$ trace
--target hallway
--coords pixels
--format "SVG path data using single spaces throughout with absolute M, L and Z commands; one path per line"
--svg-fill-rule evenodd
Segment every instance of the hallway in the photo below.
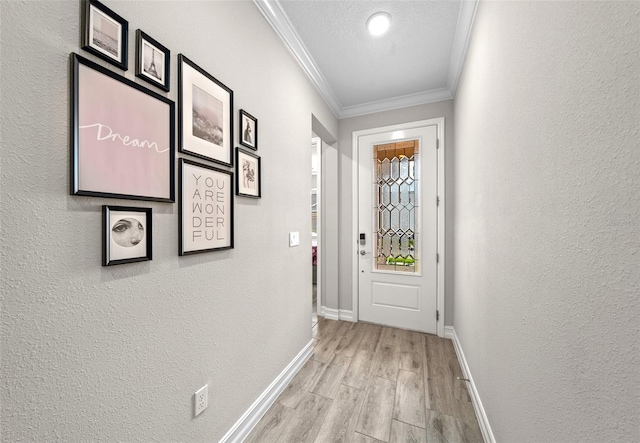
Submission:
M 483 442 L 482 437 L 464 381 L 456 380 L 462 375 L 452 342 L 435 336 L 370 324 L 328 320 L 321 317 L 313 330 L 314 342 L 314 354 L 286 388 L 245 441 L 255 443 L 292 442 L 431 442 Z

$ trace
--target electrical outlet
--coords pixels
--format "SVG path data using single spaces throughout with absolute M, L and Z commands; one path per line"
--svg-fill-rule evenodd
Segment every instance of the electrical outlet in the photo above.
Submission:
M 199 389 L 194 395 L 194 416 L 197 416 L 208 407 L 208 383 L 206 385 Z

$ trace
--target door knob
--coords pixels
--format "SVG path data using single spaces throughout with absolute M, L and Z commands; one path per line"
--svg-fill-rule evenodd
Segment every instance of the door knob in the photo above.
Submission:
M 364 256 L 365 255 L 369 253 L 364 250 L 360 250 L 360 255 Z

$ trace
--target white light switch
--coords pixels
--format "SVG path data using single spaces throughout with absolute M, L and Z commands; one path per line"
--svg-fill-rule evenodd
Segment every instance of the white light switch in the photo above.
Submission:
M 289 235 L 289 243 L 290 247 L 298 246 L 299 244 L 299 232 L 290 232 Z

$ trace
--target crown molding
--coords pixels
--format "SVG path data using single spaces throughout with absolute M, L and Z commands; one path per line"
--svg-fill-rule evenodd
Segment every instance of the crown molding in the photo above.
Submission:
M 253 0 L 268 22 L 284 42 L 286 46 L 294 56 L 328 105 L 335 115 L 339 118 L 339 114 L 342 108 L 340 103 L 310 54 L 288 17 L 277 0 Z
M 456 31 L 454 37 L 447 81 L 447 87 L 451 92 L 452 99 L 455 95 L 462 70 L 470 38 L 478 2 L 480 0 L 463 0 L 461 3 Z
M 352 106 L 343 107 L 316 64 L 311 55 L 281 6 L 278 0 L 253 0 L 260 11 L 299 63 L 329 107 L 338 119 L 363 115 L 411 106 L 448 100 L 454 97 L 466 54 L 477 4 L 479 0 L 462 0 L 454 40 L 447 79 L 447 87 L 430 91 Z
M 432 90 L 420 93 L 397 97 L 343 108 L 339 111 L 339 118 L 346 118 L 386 111 L 418 105 L 446 100 L 453 98 L 451 91 L 447 87 L 442 89 Z

